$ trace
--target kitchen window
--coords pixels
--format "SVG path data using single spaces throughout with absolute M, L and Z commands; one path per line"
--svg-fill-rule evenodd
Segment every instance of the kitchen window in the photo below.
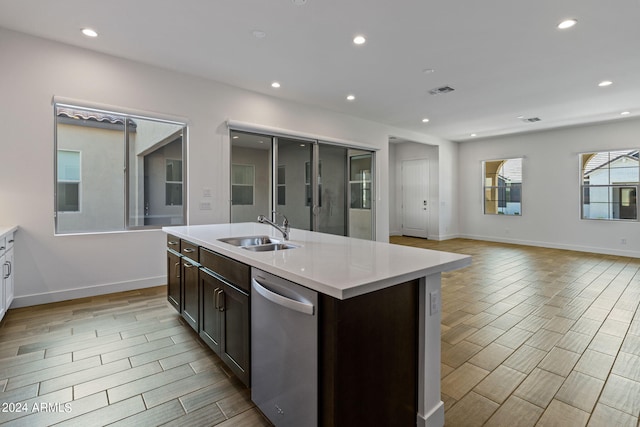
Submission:
M 584 153 L 580 155 L 581 175 L 581 219 L 616 220 L 637 220 L 637 191 L 640 183 L 639 150 L 635 149 Z
M 185 213 L 183 189 L 186 175 L 184 160 L 186 125 L 182 123 L 55 102 L 54 109 L 56 122 L 55 133 L 55 229 L 58 234 L 86 233 L 120 231 L 145 228 L 157 228 L 164 225 L 180 225 L 185 223 Z
M 512 158 L 487 161 L 483 161 L 484 199 L 484 214 L 510 215 L 517 216 L 522 215 L 522 158 Z

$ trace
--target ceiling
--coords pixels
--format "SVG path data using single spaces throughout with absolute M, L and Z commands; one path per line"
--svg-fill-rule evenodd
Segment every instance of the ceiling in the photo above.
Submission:
M 89 0 L 0 0 L 0 23 L 2 27 L 218 81 L 246 89 L 456 141 L 500 135 L 640 116 L 640 0 L 539 0 L 531 3 L 519 0 L 157 0 L 111 0 L 107 3 Z M 558 30 L 557 24 L 568 17 L 579 21 L 572 29 Z M 94 28 L 100 35 L 92 40 L 79 32 L 84 27 Z M 429 90 L 448 85 L 455 91 L 431 96 Z M 368 39 L 364 45 L 356 46 L 351 40 L 360 33 Z M 614 82 L 608 87 L 597 86 L 603 79 Z M 279 90 L 271 87 L 273 80 L 281 83 Z M 355 94 L 355 101 L 346 101 L 346 95 Z M 534 123 L 522 121 L 535 117 L 541 120 Z M 256 37 L 253 32 L 260 31 L 264 37 Z

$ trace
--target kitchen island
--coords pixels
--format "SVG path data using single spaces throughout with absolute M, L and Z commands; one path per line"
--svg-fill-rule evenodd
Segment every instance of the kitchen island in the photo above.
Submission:
M 256 252 L 220 241 L 225 238 L 264 235 L 282 241 L 280 233 L 269 225 L 253 223 L 168 227 L 162 228 L 168 234 L 242 264 L 253 267 L 316 291 L 321 296 L 320 311 L 324 324 L 319 336 L 321 352 L 319 356 L 321 413 L 323 418 L 320 425 L 346 425 L 345 414 L 357 412 L 356 407 L 361 406 L 358 421 L 375 412 L 388 401 L 399 408 L 405 403 L 393 402 L 394 396 L 408 391 L 411 410 L 415 412 L 415 426 L 442 426 L 444 422 L 444 408 L 440 398 L 440 276 L 442 272 L 463 268 L 472 262 L 468 256 L 293 229 L 288 242 L 295 248 L 274 251 Z M 417 378 L 405 388 L 400 382 L 388 390 L 374 380 L 379 377 L 389 377 L 388 382 L 393 384 L 395 376 L 403 376 L 408 372 Z M 350 384 L 347 377 L 353 377 L 355 381 L 369 384 Z M 350 343 L 357 343 L 357 348 L 348 348 Z

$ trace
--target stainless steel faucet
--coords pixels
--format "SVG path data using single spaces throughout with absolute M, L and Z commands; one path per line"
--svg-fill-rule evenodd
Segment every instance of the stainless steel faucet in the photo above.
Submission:
M 276 211 L 273 211 L 274 219 L 273 221 L 267 218 L 263 215 L 258 215 L 257 221 L 261 223 L 266 223 L 272 226 L 282 233 L 284 240 L 289 240 L 289 222 L 286 216 Z M 276 223 L 277 215 L 281 215 L 283 218 L 283 222 L 281 226 Z

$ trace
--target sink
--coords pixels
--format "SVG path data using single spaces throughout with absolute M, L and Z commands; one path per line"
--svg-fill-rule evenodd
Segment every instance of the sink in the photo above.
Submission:
M 241 248 L 248 250 L 256 252 L 271 251 L 282 250 L 296 248 L 299 246 L 283 243 L 271 243 L 269 244 L 258 245 L 248 246 L 244 246 Z
M 262 245 L 282 243 L 280 241 L 272 238 L 268 236 L 248 236 L 246 237 L 236 237 L 224 238 L 218 239 L 219 241 L 230 244 L 236 246 L 242 246 L 240 247 L 251 246 Z
M 287 243 L 281 241 L 265 235 L 266 236 L 257 236 L 235 237 L 217 239 L 220 241 L 248 250 L 256 252 L 272 251 L 296 248 L 299 246 Z

